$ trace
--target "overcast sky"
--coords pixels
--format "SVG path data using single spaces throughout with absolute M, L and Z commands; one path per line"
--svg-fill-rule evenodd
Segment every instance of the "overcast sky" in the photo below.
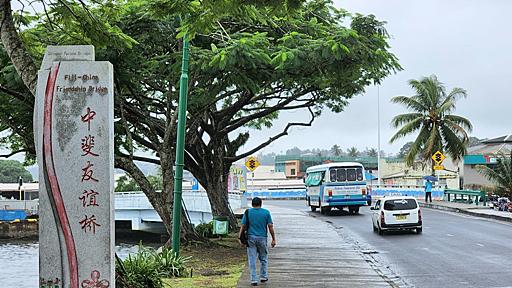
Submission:
M 397 95 L 411 95 L 412 91 L 407 84 L 408 80 L 436 74 L 449 90 L 456 86 L 467 90 L 469 98 L 460 100 L 455 113 L 467 117 L 473 122 L 474 128 L 472 135 L 480 138 L 497 136 L 512 133 L 512 99 L 510 91 L 512 60 L 512 33 L 510 29 L 512 25 L 512 1 L 504 0 L 482 1 L 474 0 L 336 0 L 335 5 L 352 13 L 373 14 L 380 20 L 388 21 L 386 27 L 393 38 L 390 43 L 404 70 L 387 78 L 380 87 L 381 105 L 381 148 L 387 152 L 396 153 L 405 142 L 412 140 L 412 137 L 390 145 L 389 140 L 394 132 L 389 123 L 396 114 L 405 112 L 399 105 L 389 103 L 390 98 Z M 279 140 L 267 148 L 263 152 L 283 152 L 294 146 L 301 148 L 328 148 L 337 143 L 344 149 L 353 146 L 361 148 L 377 146 L 377 87 L 368 87 L 366 94 L 355 97 L 341 114 L 325 113 L 309 128 L 294 129 L 288 136 Z M 283 114 L 275 124 L 274 133 L 283 128 L 288 121 L 300 119 L 308 114 L 303 112 Z M 248 149 L 272 135 L 267 131 L 251 133 L 251 139 L 244 149 Z
M 381 105 L 381 148 L 388 153 L 396 153 L 404 143 L 414 138 L 408 138 L 391 145 L 389 140 L 394 132 L 389 123 L 396 114 L 405 112 L 402 108 L 389 102 L 390 98 L 397 95 L 411 95 L 412 91 L 407 84 L 407 80 L 436 74 L 449 90 L 456 86 L 467 90 L 468 98 L 459 101 L 456 113 L 470 119 L 475 127 L 472 135 L 481 138 L 497 137 L 512 132 L 512 100 L 510 90 L 512 59 L 511 55 L 512 47 L 512 18 L 509 14 L 512 9 L 512 0 L 494 0 L 490 1 L 470 0 L 335 0 L 335 5 L 352 13 L 373 14 L 379 19 L 387 22 L 386 28 L 392 36 L 390 43 L 404 70 L 387 78 L 380 87 Z M 311 148 L 329 148 L 334 144 L 340 145 L 344 150 L 353 146 L 363 149 L 367 147 L 377 147 L 377 87 L 368 87 L 366 93 L 355 97 L 342 113 L 337 114 L 326 111 L 310 128 L 293 128 L 290 134 L 266 148 L 262 152 L 283 152 L 295 146 L 302 149 Z M 282 113 L 272 129 L 251 132 L 251 138 L 242 150 L 248 150 L 276 133 L 280 132 L 289 121 L 301 121 L 307 116 L 307 112 L 297 111 L 288 113 Z M 15 159 L 21 159 L 19 154 Z

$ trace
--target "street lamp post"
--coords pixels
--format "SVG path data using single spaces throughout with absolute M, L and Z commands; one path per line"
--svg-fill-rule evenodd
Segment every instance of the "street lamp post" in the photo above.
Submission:
M 378 122 L 378 153 L 377 158 L 378 164 L 377 162 L 378 176 L 378 185 L 380 189 L 381 181 L 381 169 L 380 165 L 381 151 L 381 144 L 380 137 L 381 139 L 380 132 L 380 93 L 379 86 L 377 86 L 377 114 Z
M 183 50 L 182 65 L 180 81 L 179 108 L 178 109 L 178 127 L 177 132 L 176 155 L 174 185 L 173 217 L 172 224 L 172 248 L 175 254 L 179 256 L 181 218 L 182 198 L 182 182 L 183 178 L 184 156 L 185 131 L 186 123 L 187 100 L 188 88 L 188 77 L 189 55 L 189 45 L 188 36 L 186 33 L 183 38 Z

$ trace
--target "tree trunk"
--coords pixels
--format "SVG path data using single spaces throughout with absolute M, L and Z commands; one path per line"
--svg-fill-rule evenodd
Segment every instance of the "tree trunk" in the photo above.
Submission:
M 172 197 L 172 193 L 166 194 L 166 198 L 171 197 L 169 200 L 163 201 L 164 192 L 156 192 L 154 188 L 150 183 L 142 172 L 133 162 L 133 161 L 125 157 L 115 156 L 115 166 L 124 170 L 130 175 L 139 186 L 161 218 L 165 228 L 170 237 L 172 234 L 172 212 L 173 206 Z M 200 239 L 193 229 L 192 225 L 191 225 L 184 209 L 183 210 L 181 221 L 181 238 L 185 241 L 194 240 L 198 240 Z M 173 182 L 173 178 L 166 178 L 170 181 L 166 181 L 164 176 L 164 185 L 172 187 Z
M 228 218 L 230 226 L 230 230 L 237 229 L 238 224 L 235 216 L 232 210 L 229 203 L 229 199 L 227 183 L 227 176 L 215 175 L 217 176 L 212 177 L 205 188 L 207 191 L 208 198 L 210 202 L 213 216 L 224 216 Z
M 161 207 L 160 211 L 157 210 L 165 225 L 169 235 L 172 235 L 172 217 L 174 201 L 174 186 L 173 161 L 175 158 L 173 153 L 173 149 L 168 148 L 160 150 L 160 157 L 162 173 L 163 188 L 161 192 Z M 181 203 L 178 204 L 182 205 L 181 222 L 181 239 L 186 240 L 198 240 L 199 238 L 190 222 L 186 209 Z
M 0 36 L 3 45 L 16 70 L 20 76 L 23 82 L 34 96 L 37 83 L 37 72 L 38 70 L 31 56 L 27 52 L 18 34 L 13 21 L 11 5 L 11 0 L 0 0 Z
M 204 161 L 203 170 L 205 174 L 201 184 L 205 187 L 210 203 L 213 216 L 223 216 L 228 218 L 231 231 L 232 230 L 236 229 L 238 225 L 236 218 L 230 206 L 229 202 L 228 187 L 227 182 L 231 163 L 224 161 L 224 147 L 221 145 L 215 145 L 216 149 L 213 150 L 215 154 L 211 158 Z

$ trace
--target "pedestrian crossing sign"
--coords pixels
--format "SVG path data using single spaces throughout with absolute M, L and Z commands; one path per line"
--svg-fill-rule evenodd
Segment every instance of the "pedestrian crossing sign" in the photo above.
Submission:
M 439 165 L 443 162 L 446 157 L 444 156 L 442 152 L 438 151 L 432 156 L 432 158 L 437 165 Z M 440 170 L 442 170 L 441 168 Z

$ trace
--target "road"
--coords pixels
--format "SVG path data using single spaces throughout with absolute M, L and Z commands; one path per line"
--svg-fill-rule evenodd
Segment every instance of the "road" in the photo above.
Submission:
M 268 205 L 274 205 L 301 210 L 313 217 L 326 221 L 338 228 L 339 233 L 351 241 L 356 248 L 371 254 L 374 259 L 383 267 L 387 267 L 406 282 L 409 286 L 418 287 L 480 287 L 484 288 L 494 287 L 499 288 L 512 287 L 512 224 L 429 209 L 422 209 L 424 225 L 423 234 L 418 235 L 411 232 L 392 232 L 381 236 L 373 232 L 369 207 L 362 207 L 359 215 L 351 215 L 336 211 L 330 215 L 324 216 L 316 212 L 310 212 L 304 201 L 268 201 Z

